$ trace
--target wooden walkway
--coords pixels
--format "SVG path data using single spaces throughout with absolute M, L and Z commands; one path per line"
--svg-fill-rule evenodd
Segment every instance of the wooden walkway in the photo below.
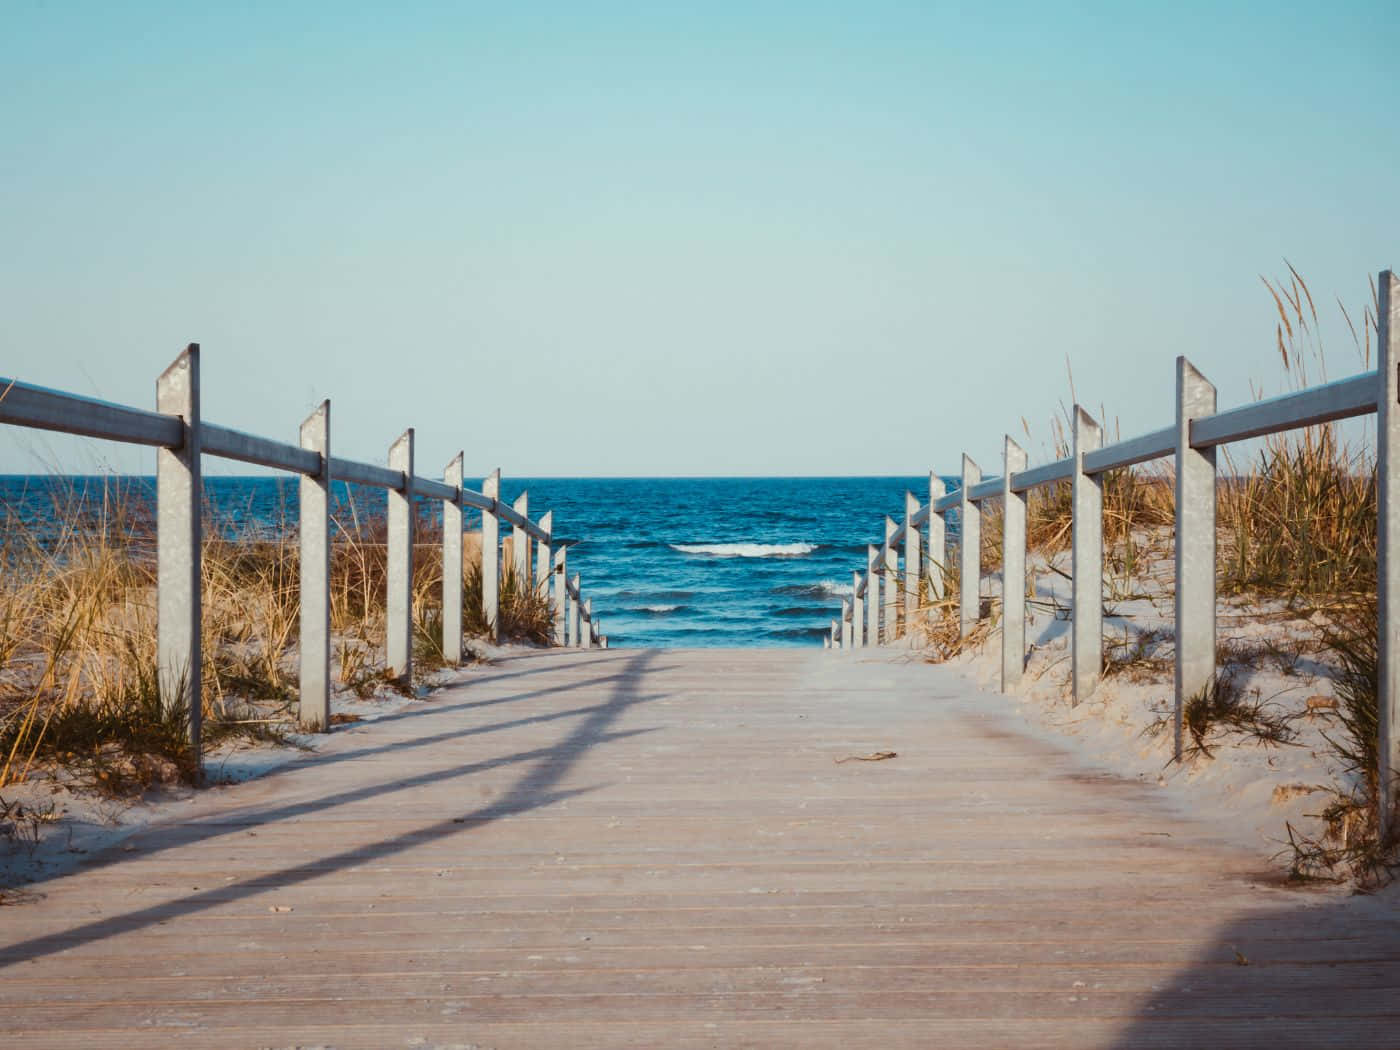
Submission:
M 875 1047 L 1400 1046 L 1400 920 L 1393 895 L 1370 899 L 1281 888 L 1265 857 L 1169 810 L 1155 787 L 1115 778 L 1019 731 L 1004 699 L 978 695 L 949 673 L 881 651 L 609 651 L 528 654 L 472 673 L 470 682 L 380 721 L 337 729 L 319 754 L 253 783 L 210 791 L 72 875 L 37 885 L 42 901 L 0 910 L 0 1043 L 17 1047 Z M 881 763 L 835 760 L 885 749 L 899 756 Z

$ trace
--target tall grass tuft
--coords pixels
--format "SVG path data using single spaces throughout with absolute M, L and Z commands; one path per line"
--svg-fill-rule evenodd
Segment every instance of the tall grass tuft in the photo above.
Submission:
M 553 605 L 549 594 L 537 588 L 532 580 L 520 578 L 508 560 L 503 566 L 498 595 L 498 605 L 500 618 L 499 637 L 503 640 L 542 645 L 550 644 L 553 637 Z M 465 633 L 485 637 L 490 631 L 482 610 L 482 581 L 480 564 L 479 560 L 464 566 L 463 603 L 463 621 Z
M 199 765 L 183 746 L 186 719 L 169 714 L 159 701 L 155 671 L 155 529 L 147 496 L 119 479 L 103 479 L 98 490 L 82 490 L 51 480 L 53 507 L 36 521 L 7 506 L 0 508 L 0 785 L 24 779 L 37 763 L 60 762 L 104 791 L 135 789 L 156 780 L 192 778 Z M 271 527 L 233 526 L 208 514 L 202 564 L 204 676 L 200 689 L 206 749 L 237 735 L 264 737 L 292 724 L 300 612 L 299 547 L 289 510 Z M 384 514 L 350 498 L 339 505 L 331 552 L 331 620 L 342 684 L 366 696 L 385 686 L 383 665 L 386 558 Z M 424 673 L 442 665 L 441 524 L 421 513 L 414 556 L 415 656 Z M 503 637 L 548 644 L 552 611 L 546 597 L 507 570 L 501 593 Z M 464 574 L 464 617 L 467 633 L 481 633 L 479 546 L 468 537 Z

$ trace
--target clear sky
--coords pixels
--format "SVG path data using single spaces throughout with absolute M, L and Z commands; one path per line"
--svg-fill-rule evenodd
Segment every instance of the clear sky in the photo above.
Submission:
M 462 447 L 470 470 L 526 475 L 952 473 L 964 448 L 994 471 L 1003 432 L 1043 426 L 1065 394 L 1068 354 L 1081 400 L 1119 417 L 1124 436 L 1170 422 L 1174 355 L 1185 352 L 1219 386 L 1222 406 L 1247 399 L 1251 377 L 1277 386 L 1271 302 L 1257 278 L 1299 267 L 1326 314 L 1366 304 L 1368 274 L 1400 262 L 1400 4 L 1376 3 L 965 4 L 911 3 L 501 4 L 60 3 L 8 0 L 0 34 L 0 375 L 152 407 L 155 376 L 187 341 L 203 344 L 205 417 L 287 440 L 320 397 L 333 398 L 337 452 L 377 461 L 405 425 L 418 427 L 419 473 L 434 474 Z M 0 472 L 112 465 L 149 472 L 151 457 L 0 428 Z M 1344 327 L 1329 334 L 1336 375 L 1359 368 Z

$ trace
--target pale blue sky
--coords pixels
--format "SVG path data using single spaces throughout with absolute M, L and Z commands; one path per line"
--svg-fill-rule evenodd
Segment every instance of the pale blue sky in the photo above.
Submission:
M 1174 355 L 1185 352 L 1219 385 L 1223 405 L 1246 399 L 1250 377 L 1275 380 L 1272 305 L 1257 278 L 1297 264 L 1330 318 L 1334 295 L 1360 309 L 1370 273 L 1400 263 L 1400 7 L 1395 4 L 740 4 L 670 5 L 255 4 L 235 13 L 188 4 L 5 4 L 0 102 L 0 375 L 150 406 L 155 376 L 186 341 L 203 343 L 206 417 L 288 440 L 319 398 L 332 397 L 340 453 L 377 460 L 404 425 L 418 426 L 420 472 L 432 475 L 461 447 L 471 470 L 526 475 L 669 474 L 891 474 L 954 470 L 963 447 L 995 470 L 1002 434 L 1026 417 L 1041 430 L 1064 392 L 1067 354 L 1083 401 L 1119 415 L 1125 435 L 1170 422 Z M 149 458 L 0 428 L 0 471 L 107 464 L 149 471 Z M 1358 369 L 1343 327 L 1328 329 L 1336 375 Z

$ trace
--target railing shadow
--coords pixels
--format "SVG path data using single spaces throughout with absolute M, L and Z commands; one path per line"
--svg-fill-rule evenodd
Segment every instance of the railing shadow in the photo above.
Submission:
M 1226 925 L 1192 963 L 1162 982 L 1137 1005 L 1137 1017 L 1109 1044 L 1116 1050 L 1164 1050 L 1168 1048 L 1227 1047 L 1312 1048 L 1324 1046 L 1400 1046 L 1400 895 L 1392 890 L 1382 898 L 1332 899 L 1320 906 L 1302 893 L 1297 907 L 1257 913 Z
M 640 690 L 656 652 L 646 650 L 627 660 L 627 670 L 618 675 L 608 700 L 575 713 L 587 713 L 583 721 L 553 745 L 377 784 L 267 810 L 250 809 L 242 812 L 266 825 L 379 795 L 522 763 L 535 764 L 496 800 L 451 818 L 416 828 L 376 843 L 362 845 L 276 871 L 263 872 L 212 889 L 37 937 L 0 949 L 0 969 L 60 951 L 190 915 L 236 900 L 297 884 L 440 839 L 468 833 L 475 827 L 584 795 L 602 786 L 559 790 L 558 785 L 586 751 L 600 744 L 656 730 L 652 729 L 614 730 L 609 728 L 627 710 L 665 694 L 643 694 Z M 174 825 L 154 830 L 154 851 L 186 846 L 244 829 L 223 823 Z M 120 862 L 122 855 L 116 847 L 94 859 L 98 866 Z M 459 737 L 460 733 L 439 734 L 439 738 Z

